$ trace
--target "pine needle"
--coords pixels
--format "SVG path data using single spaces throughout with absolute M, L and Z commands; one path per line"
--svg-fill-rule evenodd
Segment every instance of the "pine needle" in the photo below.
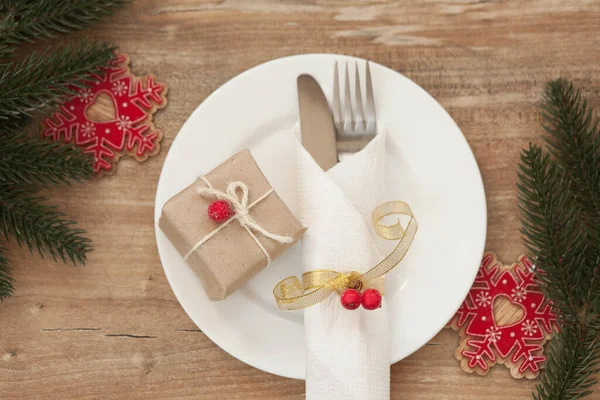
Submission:
M 4 235 L 7 240 L 12 236 L 16 239 L 19 245 L 26 245 L 30 251 L 37 251 L 42 256 L 47 253 L 52 256 L 54 260 L 69 261 L 76 263 L 85 264 L 87 253 L 92 249 L 90 240 L 84 237 L 85 231 L 74 226 L 76 222 L 65 219 L 65 215 L 57 210 L 56 207 L 44 204 L 46 199 L 34 196 L 34 191 L 28 188 L 0 185 L 0 234 Z
M 597 382 L 594 376 L 599 372 L 598 363 L 600 356 L 600 341 L 595 330 L 571 324 L 563 327 L 560 333 L 556 334 L 549 342 L 547 351 L 548 359 L 546 367 L 540 377 L 540 382 L 536 387 L 536 391 L 533 395 L 534 400 L 571 400 L 585 398 L 593 393 L 593 387 Z
M 558 79 L 548 83 L 545 92 L 543 106 L 544 128 L 548 134 L 546 140 L 550 151 L 565 170 L 573 185 L 580 213 L 581 221 L 585 226 L 589 239 L 587 259 L 590 266 L 583 270 L 583 275 L 578 287 L 582 292 L 581 296 L 587 295 L 586 301 L 599 305 L 598 301 L 591 301 L 593 296 L 600 296 L 600 227 L 600 167 L 600 135 L 598 131 L 598 118 L 594 117 L 593 112 L 587 101 L 575 87 L 572 83 L 564 79 Z M 600 308 L 596 308 L 596 312 L 600 312 Z
M 585 234 L 577 220 L 577 210 L 574 206 L 574 195 L 571 189 L 571 184 L 562 169 L 555 164 L 543 150 L 533 144 L 522 152 L 519 170 L 518 196 L 521 213 L 522 227 L 521 231 L 525 239 L 525 244 L 529 251 L 536 259 L 536 265 L 543 270 L 545 274 L 538 274 L 540 285 L 544 291 L 553 301 L 556 309 L 560 310 L 559 317 L 576 321 L 579 304 L 575 302 L 579 273 L 585 246 Z
M 0 302 L 7 298 L 11 296 L 13 291 L 13 283 L 14 281 L 10 274 L 10 270 L 8 260 L 4 254 L 4 250 L 2 246 L 0 246 Z
M 50 255 L 56 260 L 84 263 L 91 246 L 83 231 L 54 207 L 45 204 L 45 199 L 34 195 L 38 186 L 77 182 L 92 176 L 93 172 L 89 158 L 69 144 L 57 143 L 13 133 L 22 132 L 38 113 L 58 104 L 79 89 L 93 83 L 94 76 L 115 57 L 115 48 L 107 43 L 83 43 L 73 46 L 63 46 L 57 49 L 30 53 L 24 60 L 17 62 L 12 59 L 14 50 L 22 43 L 51 38 L 80 29 L 102 18 L 129 1 L 125 0 L 0 0 L 0 234 L 8 240 L 13 237 L 19 245 L 25 245 L 32 251 Z M 0 300 L 11 295 L 13 288 L 7 259 L 0 246 Z
M 122 0 L 4 0 L 2 4 L 3 18 L 0 22 L 0 58 L 5 58 L 10 56 L 15 46 L 22 42 L 28 42 L 48 38 L 54 38 L 59 34 L 63 34 L 84 28 L 90 24 L 97 21 L 110 14 L 128 1 Z
M 522 230 L 526 246 L 535 259 L 541 288 L 552 302 L 559 319 L 560 330 L 550 342 L 547 363 L 533 397 L 537 400 L 573 400 L 589 396 L 598 382 L 600 355 L 600 191 L 600 143 L 597 120 L 587 102 L 570 82 L 561 79 L 548 83 L 542 106 L 545 129 L 548 133 L 547 142 L 552 157 L 540 148 L 532 145 L 522 153 L 519 169 L 518 197 L 521 210 Z
M 594 223 L 600 222 L 600 168 L 590 168 L 591 165 L 600 165 L 600 137 L 597 133 L 598 119 L 594 117 L 586 99 L 582 97 L 580 92 L 574 88 L 573 84 L 563 79 L 558 79 L 547 84 L 543 105 L 544 128 L 549 134 L 546 138 L 550 150 L 565 169 L 574 184 L 582 210 L 586 213 L 588 218 L 592 218 Z
M 65 46 L 58 50 L 32 53 L 21 62 L 0 67 L 0 128 L 13 128 L 14 119 L 32 116 L 34 112 L 57 104 L 68 96 L 74 93 L 73 87 L 79 88 L 84 86 L 84 82 L 90 80 L 90 73 L 100 73 L 100 67 L 106 65 L 115 55 L 113 46 L 106 43 L 84 43 L 74 46 Z
M 85 179 L 90 179 L 94 174 L 91 156 L 82 153 L 80 149 L 72 145 L 39 138 L 19 135 L 15 137 L 5 136 L 0 136 L 0 184 L 7 185 L 11 184 L 16 185 L 23 183 L 33 185 L 58 185 L 62 183 L 69 184 L 74 181 L 79 182 Z

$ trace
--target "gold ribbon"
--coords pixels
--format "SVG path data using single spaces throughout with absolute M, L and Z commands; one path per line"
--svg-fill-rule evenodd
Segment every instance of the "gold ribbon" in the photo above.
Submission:
M 363 274 L 356 272 L 339 272 L 331 270 L 316 270 L 304 273 L 302 277 L 302 282 L 295 276 L 288 277 L 277 284 L 273 292 L 278 307 L 283 310 L 295 310 L 305 308 L 321 302 L 335 292 L 341 294 L 346 288 L 355 288 L 359 290 L 369 287 L 381 286 L 381 277 L 399 264 L 409 250 L 418 228 L 418 224 L 408 204 L 400 201 L 392 201 L 380 205 L 372 212 L 372 219 L 376 233 L 381 237 L 388 240 L 400 240 L 392 252 L 378 264 Z M 396 224 L 386 226 L 380 221 L 388 215 L 405 215 L 411 218 L 404 230 L 398 217 Z

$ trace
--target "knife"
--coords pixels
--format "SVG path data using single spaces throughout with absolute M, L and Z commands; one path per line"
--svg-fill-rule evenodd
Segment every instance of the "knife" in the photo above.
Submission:
M 336 146 L 336 140 L 334 122 L 327 100 L 320 86 L 312 76 L 304 74 L 297 77 L 297 84 L 302 143 L 305 148 L 325 172 L 338 162 Z

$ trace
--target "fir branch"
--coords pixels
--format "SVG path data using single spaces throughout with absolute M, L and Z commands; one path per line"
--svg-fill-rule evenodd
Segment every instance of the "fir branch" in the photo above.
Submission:
M 22 42 L 32 42 L 36 40 L 47 38 L 54 38 L 58 35 L 81 29 L 90 24 L 101 19 L 128 2 L 127 0 L 37 0 L 33 1 L 15 0 L 4 0 L 2 6 L 4 14 L 3 18 L 0 22 L 0 58 L 5 58 L 10 56 L 15 46 Z
M 550 343 L 548 362 L 534 394 L 535 400 L 566 400 L 583 398 L 591 394 L 594 385 L 598 383 L 600 356 L 600 168 L 600 142 L 598 122 L 587 102 L 573 85 L 562 78 L 548 83 L 543 100 L 543 126 L 549 136 L 545 138 L 553 158 L 534 145 L 523 151 L 519 174 L 518 194 L 522 217 L 522 231 L 526 246 L 535 258 L 541 288 L 551 301 L 559 319 L 560 330 Z
M 597 327 L 600 322 L 598 316 L 591 313 L 586 292 L 580 289 L 586 269 L 593 268 L 586 257 L 587 233 L 580 221 L 580 215 L 572 183 L 563 169 L 538 147 L 532 145 L 522 153 L 519 174 L 518 193 L 519 203 L 522 213 L 522 230 L 527 248 L 535 257 L 540 288 L 552 300 L 554 309 L 558 316 L 561 329 L 552 339 L 547 363 L 533 397 L 537 400 L 569 400 L 582 398 L 590 394 L 593 386 L 597 383 L 596 375 L 600 358 L 600 344 Z
M 54 207 L 43 204 L 46 199 L 39 197 L 35 197 L 32 189 L 0 184 L 0 233 L 8 239 L 12 235 L 20 245 L 26 244 L 30 251 L 37 250 L 42 256 L 46 253 L 51 255 L 55 260 L 59 259 L 65 262 L 69 260 L 74 263 L 85 264 L 87 254 L 92 248 L 89 239 L 84 237 L 85 231 L 74 227 L 76 222 L 67 220 L 64 215 Z
M 587 254 L 589 268 L 585 269 L 579 286 L 590 306 L 596 305 L 595 312 L 600 313 L 600 301 L 593 301 L 593 297 L 600 296 L 600 184 L 600 138 L 598 131 L 598 121 L 587 101 L 575 87 L 572 83 L 564 79 L 558 79 L 547 84 L 542 106 L 544 123 L 544 128 L 549 135 L 545 138 L 550 151 L 565 170 L 573 184 L 573 189 L 577 196 L 581 219 L 588 233 L 590 242 Z
M 94 174 L 91 157 L 87 154 L 82 153 L 80 149 L 70 144 L 60 143 L 33 137 L 19 135 L 15 137 L 0 136 L 0 185 L 17 184 L 25 183 L 35 185 L 56 185 L 63 183 L 80 182 L 85 179 L 90 179 Z
M 115 47 L 106 43 L 84 43 L 77 46 L 66 46 L 53 52 L 47 51 L 40 53 L 33 53 L 17 64 L 9 64 L 0 68 L 0 129 L 13 128 L 12 121 L 16 118 L 30 117 L 34 111 L 43 109 L 57 104 L 67 96 L 73 94 L 75 88 L 85 87 L 85 82 L 90 80 L 90 74 L 100 73 L 100 68 L 108 63 L 114 56 Z
M 567 320 L 577 322 L 579 306 L 577 290 L 580 281 L 586 243 L 586 235 L 577 219 L 578 212 L 575 204 L 570 182 L 562 169 L 555 164 L 539 147 L 530 144 L 530 147 L 522 152 L 518 175 L 518 198 L 521 211 L 522 232 L 526 246 L 536 260 L 536 265 L 545 272 L 538 275 L 541 287 L 552 300 L 561 317 Z
M 7 257 L 4 254 L 4 250 L 2 246 L 0 246 L 0 302 L 7 298 L 11 296 L 13 291 L 13 283 L 14 281 L 10 274 L 10 270 Z
M 598 367 L 600 358 L 600 340 L 597 335 L 598 331 L 584 326 L 570 324 L 563 327 L 561 331 L 553 337 L 548 346 L 548 360 L 544 371 L 540 377 L 540 383 L 536 387 L 536 391 L 533 395 L 534 400 L 570 400 L 579 399 L 591 395 L 593 387 L 597 382 L 595 375 L 600 371 Z
M 0 137 L 14 134 L 18 131 L 22 131 L 26 129 L 33 119 L 25 114 L 21 116 L 15 117 L 10 119 L 2 120 L 0 118 Z
M 594 118 L 592 109 L 588 105 L 587 99 L 582 98 L 581 93 L 575 89 L 572 83 L 562 79 L 558 79 L 547 84 L 542 106 L 544 122 L 543 126 L 549 135 L 546 139 L 550 151 L 557 159 L 565 169 L 573 183 L 573 188 L 578 195 L 577 199 L 590 227 L 597 230 L 600 222 L 600 169 L 595 167 L 600 165 L 600 137 L 597 132 L 598 124 L 598 119 Z

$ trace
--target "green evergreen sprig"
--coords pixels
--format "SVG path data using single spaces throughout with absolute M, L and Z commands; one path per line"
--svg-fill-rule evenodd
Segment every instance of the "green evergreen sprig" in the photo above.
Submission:
M 598 119 L 594 117 L 593 112 L 586 99 L 582 98 L 581 93 L 575 89 L 573 84 L 563 79 L 559 79 L 548 83 L 543 100 L 543 126 L 549 135 L 545 138 L 549 149 L 568 174 L 578 195 L 577 199 L 587 221 L 592 222 L 600 222 L 600 169 L 589 167 L 593 165 L 600 165 L 600 135 L 598 135 Z M 596 231 L 600 226 L 593 226 Z
M 36 0 L 32 1 L 20 0 L 3 0 L 0 9 L 4 14 L 0 24 L 0 59 L 9 57 L 16 46 L 22 42 L 28 42 L 48 38 L 54 38 L 59 34 L 63 34 L 84 28 L 88 25 L 99 20 L 108 15 L 128 1 L 122 0 Z
M 543 108 L 544 127 L 548 134 L 546 138 L 549 150 L 564 169 L 572 183 L 578 205 L 580 220 L 584 226 L 588 237 L 587 261 L 589 265 L 581 271 L 583 275 L 578 286 L 582 301 L 595 308 L 591 313 L 600 314 L 600 303 L 591 297 L 600 297 L 600 237 L 600 167 L 600 136 L 598 128 L 599 123 L 587 101 L 571 83 L 563 79 L 548 83 L 544 97 Z
M 82 43 L 70 46 L 59 46 L 56 50 L 32 51 L 21 61 L 13 56 L 22 43 L 53 38 L 59 34 L 74 31 L 102 18 L 128 1 L 117 0 L 0 0 L 0 235 L 7 241 L 13 237 L 18 244 L 44 255 L 48 254 L 56 260 L 83 264 L 92 247 L 83 230 L 55 207 L 47 204 L 45 199 L 35 195 L 37 188 L 81 181 L 94 175 L 91 160 L 72 146 L 53 142 L 37 137 L 29 137 L 22 132 L 36 116 L 61 102 L 75 90 L 91 84 L 91 74 L 96 74 L 114 58 L 115 47 L 106 43 Z M 13 281 L 4 249 L 0 245 L 0 302 L 13 293 Z
M 547 352 L 548 358 L 545 368 L 540 376 L 540 381 L 533 396 L 535 400 L 569 400 L 580 399 L 593 394 L 593 388 L 597 381 L 593 376 L 598 373 L 598 359 L 600 355 L 600 350 L 598 343 L 597 331 L 577 325 L 569 325 L 564 327 L 560 334 L 549 341 Z
M 13 284 L 14 280 L 11 275 L 8 260 L 4 253 L 4 248 L 0 245 L 0 300 L 8 297 L 12 295 L 14 289 Z
M 35 190 L 30 188 L 21 188 L 13 186 L 0 185 L 0 232 L 7 240 L 11 237 L 15 238 L 19 245 L 26 245 L 30 251 L 38 251 L 39 255 L 50 254 L 55 260 L 68 261 L 84 264 L 86 260 L 86 253 L 92 250 L 90 239 L 84 238 L 85 231 L 74 227 L 76 222 L 66 219 L 64 214 L 58 211 L 56 207 L 45 204 L 45 198 L 35 196 Z
M 90 79 L 90 73 L 100 73 L 100 66 L 104 66 L 114 57 L 115 47 L 105 43 L 84 43 L 74 46 L 66 46 L 54 51 L 47 50 L 40 53 L 34 52 L 18 63 L 10 63 L 0 68 L 0 130 L 15 130 L 15 122 L 20 123 L 25 122 L 35 112 L 57 104 L 67 96 L 73 94 L 73 87 L 78 88 L 84 87 Z
M 572 400 L 589 396 L 597 382 L 600 359 L 600 245 L 599 237 L 600 205 L 600 134 L 597 120 L 587 102 L 573 85 L 562 78 L 548 83 L 542 105 L 543 125 L 547 133 L 548 152 L 533 144 L 522 152 L 518 180 L 518 194 L 521 211 L 522 231 L 527 248 L 535 259 L 540 287 L 552 302 L 561 328 L 550 342 L 547 363 L 533 397 L 537 400 Z
M 80 182 L 93 177 L 94 173 L 92 165 L 92 158 L 88 155 L 82 153 L 71 144 L 66 144 L 23 135 L 0 140 L 0 185 L 17 185 L 21 184 L 38 185 L 50 185 L 69 184 L 73 182 Z
M 581 264 L 584 260 L 585 236 L 577 216 L 577 209 L 573 206 L 574 198 L 571 188 L 571 182 L 567 179 L 563 169 L 556 165 L 543 150 L 533 144 L 527 149 L 521 154 L 521 163 L 518 175 L 518 197 L 521 210 L 522 231 L 526 247 L 536 258 L 536 265 L 543 266 L 544 274 L 538 274 L 538 279 L 547 296 L 554 302 L 555 309 L 560 311 L 560 317 L 570 319 L 577 315 L 578 306 L 575 302 L 578 297 L 575 292 L 580 278 Z

